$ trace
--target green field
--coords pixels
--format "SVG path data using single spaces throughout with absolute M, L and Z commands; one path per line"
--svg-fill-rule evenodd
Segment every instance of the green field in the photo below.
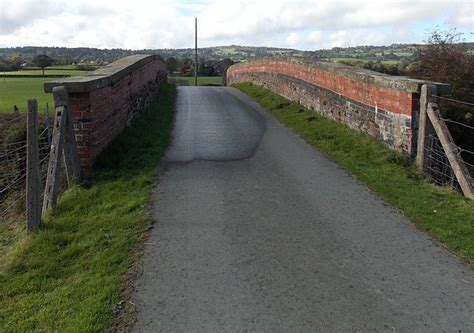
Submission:
M 48 102 L 50 106 L 50 111 L 53 102 L 53 98 L 52 94 L 44 93 L 43 86 L 44 82 L 54 80 L 54 78 L 0 78 L 0 112 L 8 112 L 12 111 L 15 104 L 21 111 L 25 111 L 27 108 L 27 101 L 29 98 L 33 98 L 37 99 L 40 112 L 44 112 L 46 103 Z
M 63 69 L 46 69 L 45 71 L 45 75 L 55 75 L 76 76 L 84 75 L 89 72 L 79 70 L 67 69 L 61 68 Z M 8 72 L 0 72 L 0 75 L 12 76 L 25 75 L 31 76 L 32 75 L 42 76 L 43 72 L 42 70 L 38 69 L 33 69 L 31 70 L 14 71 Z
M 53 102 L 52 94 L 48 93 L 44 93 L 43 86 L 44 82 L 55 80 L 58 78 L 41 78 L 43 77 L 33 78 L 29 77 L 21 78 L 16 77 L 14 78 L 4 77 L 0 79 L 0 112 L 8 112 L 13 111 L 14 104 L 22 111 L 27 110 L 27 100 L 30 98 L 34 98 L 38 100 L 39 112 L 45 112 L 47 102 L 51 106 Z M 206 84 L 222 85 L 223 81 L 222 77 L 217 76 L 215 77 L 198 77 L 198 85 L 208 85 Z M 64 74 L 74 76 L 86 74 L 82 71 L 72 70 L 55 70 L 46 70 L 47 74 Z M 27 70 L 29 71 L 9 72 L 6 73 L 17 73 L 24 73 L 24 75 L 41 74 L 42 70 Z M 188 81 L 190 85 L 194 85 L 194 77 L 176 77 L 176 79 L 180 79 Z
M 42 70 L 38 69 L 29 69 L 27 70 L 8 72 L 0 72 L 0 76 L 6 75 L 0 78 L 0 112 L 8 112 L 12 111 L 15 105 L 22 111 L 27 110 L 27 100 L 30 98 L 34 98 L 38 100 L 38 107 L 40 112 L 44 112 L 46 108 L 46 103 L 52 106 L 53 98 L 51 93 L 44 93 L 43 86 L 44 82 L 60 79 L 61 78 L 42 77 Z M 74 70 L 71 66 L 68 70 L 65 65 L 60 67 L 50 67 L 46 69 L 45 74 L 50 75 L 80 76 L 91 72 L 87 72 L 80 70 Z M 23 78 L 19 77 L 7 77 L 13 75 L 36 75 L 39 77 L 27 77 Z
M 222 85 L 223 83 L 223 78 L 220 76 L 213 76 L 209 77 L 198 77 L 198 85 L 206 85 L 210 84 L 215 85 Z M 171 79 L 175 79 L 184 80 L 188 81 L 189 85 L 194 85 L 194 77 L 170 77 Z
M 76 70 L 79 68 L 77 67 L 85 64 L 74 65 L 70 64 L 71 65 L 57 65 L 49 66 L 45 68 L 46 71 L 51 70 L 57 69 L 68 70 Z M 33 66 L 30 66 L 22 68 L 25 70 L 38 70 L 41 68 Z M 87 66 L 96 68 L 97 69 L 103 67 L 102 65 L 90 65 L 88 64 Z
M 367 63 L 374 60 L 363 59 L 347 57 L 343 57 L 339 58 L 340 57 L 337 57 L 329 59 L 334 62 L 342 62 L 340 61 L 349 62 L 358 62 Z M 382 60 L 381 63 L 389 65 L 395 65 L 399 63 L 399 61 L 395 60 Z
M 46 68 L 46 70 L 55 69 L 73 70 L 77 70 L 78 66 L 78 65 L 54 65 Z M 97 69 L 103 67 L 102 65 L 88 64 L 87 66 L 96 68 Z M 35 68 L 38 69 L 40 68 Z M 80 65 L 82 64 L 78 64 Z

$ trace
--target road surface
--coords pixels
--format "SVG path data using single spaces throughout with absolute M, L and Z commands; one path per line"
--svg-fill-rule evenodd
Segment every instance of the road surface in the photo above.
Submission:
M 134 332 L 315 332 L 375 331 L 380 332 L 474 332 L 474 274 L 466 265 L 414 227 L 412 223 L 365 188 L 338 166 L 281 125 L 243 94 L 232 88 L 218 87 L 182 87 L 178 90 L 177 113 L 172 145 L 166 156 L 166 168 L 155 191 L 153 209 L 156 222 L 147 243 L 143 260 L 143 272 L 136 281 L 134 299 L 138 309 Z

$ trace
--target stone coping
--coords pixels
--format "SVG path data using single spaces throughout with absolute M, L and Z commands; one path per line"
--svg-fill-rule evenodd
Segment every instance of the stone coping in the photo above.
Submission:
M 379 86 L 415 93 L 421 92 L 421 86 L 424 84 L 432 84 L 436 85 L 438 94 L 447 95 L 451 93 L 452 89 L 451 85 L 447 84 L 410 78 L 402 76 L 394 76 L 347 65 L 332 62 L 314 61 L 308 59 L 298 58 L 289 58 L 280 57 L 276 58 L 268 58 L 256 60 L 235 64 L 228 68 L 228 72 L 235 68 L 243 67 L 248 64 L 257 64 L 263 62 L 277 63 L 278 62 L 287 62 L 295 64 L 303 65 L 339 75 L 357 81 Z
M 52 92 L 53 87 L 60 86 L 65 86 L 69 93 L 78 93 L 96 90 L 115 83 L 125 76 L 148 63 L 161 58 L 157 55 L 132 55 L 120 59 L 84 76 L 71 77 L 59 80 L 49 81 L 44 83 L 44 91 L 48 93 Z

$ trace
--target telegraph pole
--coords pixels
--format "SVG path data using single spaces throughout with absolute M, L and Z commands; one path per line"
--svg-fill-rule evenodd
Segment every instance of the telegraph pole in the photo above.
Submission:
M 195 86 L 199 85 L 198 84 L 197 82 L 198 64 L 197 47 L 197 18 L 195 18 Z

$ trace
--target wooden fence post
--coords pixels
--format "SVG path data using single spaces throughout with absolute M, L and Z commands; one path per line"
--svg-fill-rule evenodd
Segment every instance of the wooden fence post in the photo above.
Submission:
M 67 176 L 68 174 L 68 182 L 73 178 L 80 178 L 81 174 L 81 169 L 78 156 L 73 126 L 73 119 L 69 111 L 70 106 L 67 89 L 63 86 L 53 88 L 53 92 L 55 101 L 55 108 L 56 112 L 54 122 L 52 139 L 49 163 L 43 203 L 43 214 L 50 208 L 54 208 L 56 204 L 59 189 L 61 160 L 64 160 Z
M 436 102 L 436 86 L 431 84 L 424 84 L 421 88 L 420 102 L 419 125 L 418 131 L 417 152 L 417 156 L 416 161 L 420 171 L 424 172 L 426 165 L 426 158 L 425 154 L 426 142 L 426 137 L 430 134 L 434 133 L 433 129 L 428 119 L 427 114 L 428 103 L 432 102 Z
M 441 118 L 437 105 L 434 103 L 428 103 L 427 111 L 427 115 L 433 126 L 439 139 L 458 182 L 465 197 L 472 199 L 474 199 L 474 193 L 473 184 L 471 183 L 469 171 L 465 165 L 459 151 L 456 146 L 447 126 Z
M 68 175 L 68 182 L 72 181 L 72 179 L 79 179 L 81 176 L 81 169 L 77 149 L 75 138 L 73 123 L 73 119 L 70 108 L 69 97 L 67 91 L 65 87 L 62 86 L 53 88 L 54 99 L 56 107 L 61 106 L 65 106 L 65 115 L 66 119 L 65 122 L 64 145 L 63 147 L 64 151 L 64 157 L 67 175 Z
M 41 197 L 40 195 L 41 187 L 39 171 L 39 159 L 38 136 L 38 122 L 37 101 L 31 98 L 28 102 L 27 125 L 27 171 L 26 194 L 26 206 L 27 228 L 28 232 L 34 231 L 39 226 L 41 219 Z
M 64 160 L 68 184 L 70 186 L 73 179 L 79 179 L 81 176 L 81 169 L 78 156 L 73 125 L 73 119 L 70 108 L 69 97 L 66 88 L 63 86 L 53 88 L 53 91 L 55 103 L 55 107 L 63 106 L 65 109 L 65 127 L 63 151 L 63 156 Z
M 63 147 L 65 123 L 65 106 L 56 108 L 55 117 L 53 125 L 53 130 L 51 146 L 48 167 L 45 189 L 42 210 L 44 215 L 48 209 L 55 207 L 59 189 L 61 160 Z

